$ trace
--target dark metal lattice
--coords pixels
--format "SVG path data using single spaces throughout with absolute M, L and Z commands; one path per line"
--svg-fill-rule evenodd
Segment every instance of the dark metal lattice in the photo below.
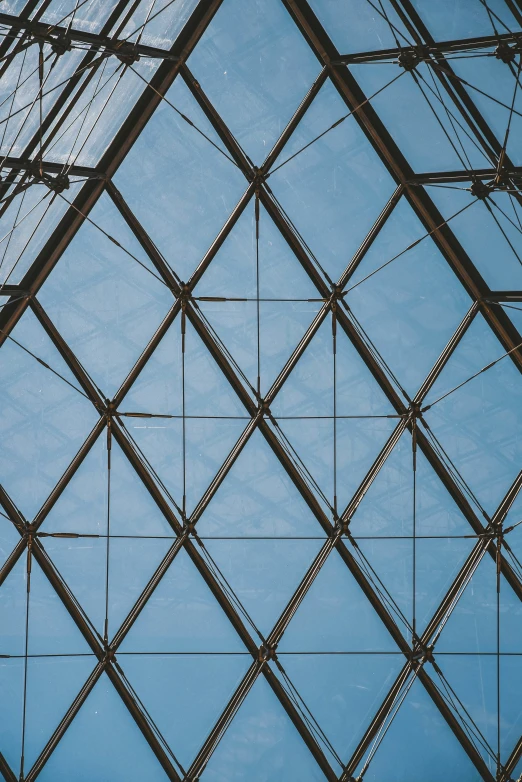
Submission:
M 107 675 L 170 780 L 203 780 L 209 760 L 258 678 L 266 680 L 327 780 L 361 780 L 415 681 L 421 683 L 483 780 L 506 782 L 514 777 L 522 756 L 522 738 L 515 742 L 509 757 L 501 757 L 500 746 L 483 751 L 486 740 L 444 676 L 437 660 L 437 643 L 442 630 L 482 560 L 491 558 L 499 596 L 501 580 L 522 600 L 522 566 L 508 543 L 511 526 L 503 525 L 522 485 L 522 469 L 494 513 L 487 514 L 430 427 L 426 413 L 441 400 L 429 401 L 429 393 L 477 317 L 482 316 L 506 352 L 498 357 L 522 371 L 522 338 L 503 303 L 522 302 L 521 290 L 492 290 L 452 230 L 452 217 L 444 216 L 430 196 L 429 185 L 462 185 L 494 215 L 493 195 L 509 192 L 516 220 L 522 201 L 520 193 L 521 169 L 508 157 L 508 133 L 500 141 L 475 103 L 465 81 L 454 73 L 451 56 L 470 52 L 487 53 L 503 63 L 512 78 L 515 91 L 507 128 L 512 121 L 520 72 L 522 33 L 497 28 L 498 13 L 479 0 L 492 19 L 492 34 L 449 41 L 435 41 L 411 0 L 370 3 L 374 16 L 394 28 L 388 14 L 393 11 L 412 40 L 393 48 L 345 55 L 338 51 L 307 0 L 280 0 L 321 65 L 320 73 L 263 163 L 256 168 L 186 64 L 223 0 L 199 0 L 169 51 L 122 34 L 136 4 L 128 0 L 117 2 L 98 34 L 76 29 L 72 13 L 55 25 L 40 20 L 52 3 L 30 1 L 18 16 L 1 13 L 0 79 L 7 77 L 21 52 L 39 52 L 36 92 L 18 85 L 13 94 L 40 108 L 40 116 L 22 151 L 13 152 L 16 138 L 2 159 L 1 216 L 23 191 L 41 187 L 53 203 L 64 202 L 63 215 L 18 283 L 6 279 L 0 290 L 5 299 L 0 311 L 0 346 L 12 345 L 14 328 L 28 312 L 38 321 L 74 377 L 75 389 L 90 401 L 99 419 L 34 518 L 26 518 L 10 495 L 8 483 L 0 487 L 0 504 L 20 538 L 0 569 L 0 590 L 21 559 L 26 559 L 25 675 L 27 679 L 31 571 L 33 560 L 42 570 L 96 658 L 97 664 L 30 768 L 24 764 L 23 747 L 20 768 L 12 768 L 0 753 L 0 772 L 6 780 L 36 780 L 100 678 Z M 187 554 L 241 640 L 253 661 L 188 768 L 183 767 L 126 675 L 117 652 L 179 552 Z M 171 307 L 113 398 L 98 386 L 38 299 L 39 291 L 102 195 L 110 199 L 150 264 L 149 269 L 173 295 Z M 82 538 L 82 531 L 53 532 L 44 523 L 99 438 L 106 437 L 108 492 L 110 498 L 111 448 L 116 442 L 170 526 L 173 537 L 169 549 L 120 627 L 109 634 L 107 607 L 103 634 L 98 632 L 46 550 L 46 538 Z M 348 758 L 340 758 L 289 679 L 277 646 L 334 548 L 402 655 L 403 665 L 382 702 L 367 723 L 358 745 Z M 175 260 L 170 264 L 113 181 L 117 171 L 176 79 L 182 80 L 213 130 L 221 151 L 245 178 L 245 192 L 186 283 L 177 276 Z M 317 521 L 323 543 L 272 630 L 262 634 L 216 563 L 197 525 L 254 433 L 260 433 Z M 332 280 L 320 265 L 273 191 L 269 181 L 284 148 L 328 80 L 394 180 L 396 188 L 340 278 Z M 430 621 L 420 633 L 404 616 L 351 532 L 350 524 L 368 491 L 404 433 L 411 439 L 414 477 L 418 452 L 424 456 L 468 523 L 473 546 Z M 417 392 L 409 397 L 347 303 L 350 282 L 399 203 L 408 202 L 426 232 L 419 241 L 433 242 L 470 298 L 472 305 Z M 245 428 L 191 512 L 187 511 L 186 490 L 174 498 L 133 438 L 128 423 L 137 418 L 174 418 L 168 411 L 128 411 L 124 399 L 174 323 L 179 323 L 183 363 L 188 325 L 195 332 L 244 408 Z M 199 295 L 197 286 L 247 209 L 253 205 L 258 241 L 261 208 L 268 214 L 316 291 L 317 312 L 268 391 L 261 393 L 258 349 L 257 382 L 250 382 L 208 320 L 205 305 L 227 297 Z M 331 326 L 334 374 L 338 334 L 347 336 L 393 409 L 394 427 L 347 506 L 338 508 L 335 465 L 333 498 L 325 498 L 273 412 L 275 399 L 323 325 Z M 421 62 L 431 71 L 434 88 L 430 100 L 445 107 L 456 145 L 464 133 L 490 162 L 478 169 L 464 163 L 460 171 L 415 172 L 349 68 L 391 60 L 399 72 L 414 80 Z M 121 79 L 147 59 L 156 66 L 96 166 L 57 162 L 48 152 L 106 63 L 117 63 Z M 42 106 L 42 84 L 51 63 L 84 51 L 51 105 Z M 522 8 L 517 0 L 504 0 L 511 16 L 522 27 Z M 182 380 L 183 480 L 185 485 L 185 384 Z M 66 383 L 70 383 L 58 370 L 31 352 L 32 359 Z M 141 263 L 119 240 L 100 229 L 111 241 Z M 195 133 L 204 133 L 190 118 L 180 115 Z M 108 602 L 109 538 L 107 534 L 106 598 Z M 259 288 L 256 301 L 259 340 Z M 475 373 L 488 372 L 495 360 Z M 9 116 L 16 117 L 13 101 Z

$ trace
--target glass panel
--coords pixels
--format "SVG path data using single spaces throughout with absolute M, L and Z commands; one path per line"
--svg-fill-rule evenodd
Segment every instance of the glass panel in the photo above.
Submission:
M 264 637 L 268 637 L 276 622 L 304 577 L 322 546 L 322 542 L 318 540 L 246 540 L 206 540 L 205 546 L 215 564 L 251 619 Z
M 183 410 L 181 318 L 179 314 L 157 347 L 120 405 L 121 411 L 141 412 L 182 416 Z M 217 416 L 249 418 L 242 403 L 223 373 L 189 321 L 186 320 L 185 352 L 185 416 Z M 156 423 L 163 422 L 159 418 Z
M 174 298 L 166 285 L 161 282 L 154 268 L 131 231 L 108 196 L 102 196 L 90 214 L 90 221 L 85 222 L 40 290 L 39 300 L 69 345 L 100 387 L 104 397 L 112 397 L 174 302 Z M 115 238 L 125 250 L 115 246 L 102 231 L 105 231 Z
M 344 509 L 359 486 L 398 422 L 392 419 L 341 419 L 337 419 L 337 470 L 337 493 L 340 511 Z M 291 445 L 294 461 L 302 460 L 308 475 L 314 479 L 329 502 L 333 505 L 334 487 L 334 427 L 332 419 L 308 419 L 305 427 L 302 420 L 280 419 L 277 423 Z
M 45 518 L 42 530 L 49 533 L 60 532 L 93 535 L 105 535 L 107 523 L 107 441 L 105 431 L 94 444 L 53 507 Z M 111 493 L 110 518 L 111 534 L 115 536 L 165 537 L 174 538 L 174 532 L 113 437 L 111 447 Z
M 423 63 L 418 64 L 413 74 L 404 71 L 398 63 L 388 64 L 383 62 L 378 65 L 372 63 L 350 66 L 350 71 L 357 80 L 366 96 L 372 96 L 382 89 L 371 101 L 372 106 L 386 126 L 399 148 L 415 171 L 455 170 L 490 167 L 491 161 L 474 141 L 465 122 L 428 66 Z M 393 83 L 386 87 L 394 79 Z
M 415 540 L 415 548 L 412 539 L 386 539 L 358 540 L 357 543 L 367 566 L 371 571 L 371 577 L 377 589 L 384 588 L 386 596 L 385 601 L 393 603 L 395 616 L 400 611 L 404 619 L 398 621 L 401 630 L 406 637 L 411 637 L 414 616 L 416 631 L 420 633 L 432 617 L 461 568 L 473 545 L 473 540 L 450 539 L 443 539 L 432 540 Z M 413 585 L 415 585 L 415 603 L 413 603 Z M 413 570 L 413 559 L 415 555 L 415 574 Z M 361 556 L 357 551 L 356 560 Z
M 140 731 L 107 677 L 103 674 L 83 705 L 78 714 L 39 775 L 42 782 L 52 782 L 73 777 L 80 782 L 91 782 L 97 779 L 109 778 L 114 782 L 135 782 L 145 779 L 151 782 L 165 782 L 168 778 Z
M 18 773 L 20 766 L 21 744 L 22 736 L 23 700 L 24 660 L 16 658 L 12 659 L 0 659 L 0 751 L 14 773 Z
M 247 205 L 196 287 L 195 296 L 217 296 L 255 299 L 257 289 L 255 208 L 253 199 Z M 264 299 L 280 299 L 294 301 L 318 297 L 317 289 L 263 206 L 259 203 L 259 298 Z
M 397 652 L 397 648 L 381 620 L 367 599 L 338 553 L 335 549 L 329 556 L 305 597 L 286 631 L 278 648 L 278 652 Z
M 11 62 L 2 78 L 0 88 L 0 150 L 3 155 L 22 155 L 25 148 L 38 131 L 40 116 L 39 46 L 32 45 L 17 54 Z M 71 78 L 83 57 L 83 51 L 73 50 L 60 56 L 54 54 L 49 44 L 43 44 L 44 63 L 42 101 L 42 118 L 45 118 L 62 91 L 64 82 Z
M 430 237 L 405 252 L 384 268 L 379 268 L 387 261 L 392 259 L 427 233 L 406 201 L 401 199 L 366 255 L 347 284 L 346 290 L 356 286 L 344 299 L 379 352 L 410 396 L 413 397 L 469 309 L 471 300 Z M 368 280 L 364 278 L 376 271 Z
M 479 782 L 482 778 L 418 679 L 413 684 L 368 768 L 364 778 L 369 782 L 377 782 L 385 777 L 390 782 L 416 782 L 421 779 L 425 782 L 440 782 L 441 779 L 452 778 L 464 779 L 468 782 Z
M 522 493 L 519 491 L 504 521 L 503 526 L 505 530 L 513 526 L 515 527 L 507 535 L 506 541 L 515 556 L 518 560 L 522 560 L 522 525 L 517 523 L 522 520 Z
M 259 355 L 261 386 L 261 396 L 265 396 L 272 384 L 287 362 L 320 308 L 320 303 L 308 302 L 289 303 L 285 302 L 261 302 L 259 308 Z M 200 308 L 206 320 L 222 342 L 230 352 L 239 369 L 246 377 L 252 389 L 257 389 L 258 357 L 258 311 L 256 301 L 246 302 L 200 302 Z
M 411 434 L 404 434 L 381 468 L 357 509 L 350 523 L 350 532 L 357 538 L 380 536 L 409 536 L 413 534 L 413 471 Z M 422 452 L 418 448 L 416 463 L 416 535 L 421 536 L 458 536 L 474 534 L 472 528 L 463 516 Z
M 500 661 L 500 703 L 501 725 L 501 759 L 505 763 L 522 734 L 522 717 L 520 709 L 522 673 L 521 668 L 522 661 L 520 656 L 501 656 Z
M 444 219 L 449 220 L 450 227 L 491 289 L 496 290 L 522 289 L 522 240 L 519 223 L 522 216 L 519 205 L 508 193 L 496 192 L 488 199 L 489 209 L 479 200 L 475 200 L 463 184 L 457 187 L 428 187 L 429 195 L 441 211 Z
M 334 407 L 333 347 L 332 318 L 330 313 L 314 336 L 271 406 L 272 413 L 280 420 L 286 417 L 333 416 Z M 336 375 L 335 390 L 336 416 L 379 416 L 394 415 L 394 410 L 354 347 L 342 329 L 338 325 L 336 335 Z
M 95 71 L 90 70 L 92 75 L 87 83 L 87 77 L 64 110 L 64 120 L 58 119 L 50 132 L 45 154 L 47 159 L 62 163 L 95 166 L 138 99 L 144 91 L 147 83 L 151 80 L 160 64 L 160 60 L 145 58 L 127 68 L 115 57 L 105 58 L 101 67 Z M 77 94 L 79 96 L 71 110 L 71 104 Z
M 204 538 L 216 536 L 262 537 L 266 536 L 283 537 L 323 537 L 324 533 L 319 523 L 312 514 L 299 492 L 260 432 L 255 430 L 225 479 L 198 522 L 198 534 Z
M 411 40 L 404 26 L 395 11 L 390 0 L 384 0 L 380 3 L 366 2 L 362 4 L 354 0 L 310 0 L 309 4 L 313 10 L 340 53 L 348 53 L 393 48 L 397 47 L 396 36 L 401 46 L 407 45 Z
M 437 400 L 506 352 L 493 334 L 480 314 L 470 326 L 426 399 L 426 403 L 434 405 L 425 413 L 428 424 L 464 479 L 488 512 L 494 511 L 518 472 L 522 461 L 520 434 L 522 424 L 521 415 L 522 385 L 520 375 L 509 356 L 436 404 Z
M 279 661 L 292 683 L 343 761 L 347 762 L 392 686 L 404 663 L 402 654 L 354 654 L 347 656 L 329 655 L 285 654 L 279 656 Z M 334 765 L 333 757 L 330 762 Z
M 184 549 L 178 554 L 121 645 L 121 651 L 128 652 L 196 653 L 201 652 L 245 652 L 244 647 L 232 626 Z
M 47 186 L 35 182 L 11 201 L 0 218 L 0 283 L 19 284 L 42 249 L 68 208 L 68 201 L 73 201 L 81 186 L 77 180 L 73 180 L 70 189 L 66 191 L 66 199 L 54 196 Z
M 353 117 L 346 120 L 287 163 L 282 164 L 342 117 L 348 114 L 349 110 L 330 81 L 326 81 L 276 162 L 273 175 L 269 179 L 270 186 L 300 233 L 333 281 L 339 278 L 394 190 L 394 182 Z
M 11 521 L 0 515 L 0 569 L 17 544 L 20 539 L 20 535 Z M 4 509 L 0 505 L 0 512 L 5 513 Z
M 464 87 L 503 146 L 509 121 L 513 99 L 515 98 L 513 115 L 511 119 L 509 136 L 506 153 L 515 165 L 522 165 L 522 144 L 520 140 L 522 128 L 522 96 L 518 86 L 515 96 L 516 77 L 518 62 L 507 64 L 493 56 L 470 59 L 465 58 L 457 60 L 453 64 L 456 75 L 469 83 Z M 478 89 L 473 89 L 470 85 Z
M 197 5 L 198 0 L 156 0 L 142 0 L 130 18 L 120 36 L 133 42 L 138 40 L 143 44 L 150 45 L 169 50 Z
M 179 507 L 182 505 L 185 487 L 187 513 L 191 513 L 239 438 L 245 427 L 245 420 L 209 418 L 187 419 L 185 426 L 185 455 L 183 445 L 183 429 L 182 420 L 159 420 L 126 426 L 135 444 L 148 463 L 149 469 L 154 471 L 163 485 L 163 489 L 170 494 Z
M 188 768 L 251 664 L 251 656 L 246 652 L 245 655 L 178 655 L 172 656 L 120 655 L 119 660 L 128 678 L 174 753 L 184 767 Z M 165 698 L 166 689 L 170 697 Z
M 277 779 L 304 779 L 311 782 L 322 782 L 324 776 L 266 681 L 261 677 L 256 681 L 202 774 L 203 782 L 221 782 L 226 779 L 235 782 L 247 779 L 251 782 L 266 782 Z
M 30 655 L 79 654 L 89 653 L 90 649 L 65 607 L 33 557 L 29 601 L 29 632 L 28 651 Z M 25 654 L 25 629 L 27 594 L 26 575 L 26 566 L 27 556 L 24 554 L 11 571 L 2 585 L 0 592 L 0 614 L 2 629 L 2 637 L 0 643 L 2 654 L 17 655 Z
M 117 4 L 117 0 L 88 0 L 84 2 L 73 0 L 52 0 L 39 20 L 54 25 L 65 27 L 71 26 L 75 29 L 96 33 L 100 31 Z
M 220 7 L 190 58 L 188 64 L 204 91 L 239 142 L 257 166 L 261 165 L 319 73 L 320 65 L 290 16 L 278 0 L 266 0 L 260 5 L 245 4 L 242 0 L 226 0 Z
M 487 0 L 487 4 L 477 3 L 471 3 L 467 0 L 440 0 L 436 3 L 432 3 L 428 0 L 412 0 L 413 5 L 427 25 L 432 35 L 439 40 L 450 40 L 459 38 L 491 35 L 493 31 L 490 17 L 488 13 L 488 7 L 499 33 L 504 33 L 520 29 L 505 2 L 501 0 Z
M 11 339 L 6 340 L 0 351 L 0 398 L 1 402 L 0 427 L 3 446 L 0 464 L 0 480 L 16 504 L 28 519 L 32 519 L 41 505 L 80 447 L 98 418 L 93 406 L 78 390 L 77 382 L 33 314 L 27 310 L 12 332 L 12 337 L 62 375 L 65 380 L 43 366 Z
M 107 539 L 49 539 L 44 540 L 45 548 L 60 574 L 101 636 L 104 634 L 106 589 Z M 109 553 L 108 608 L 108 635 L 112 638 L 134 605 L 170 547 L 170 540 L 122 539 L 116 537 L 110 539 Z
M 439 678 L 432 668 L 427 669 L 437 686 L 445 692 L 443 681 L 445 680 L 448 689 L 457 708 L 453 710 L 460 724 L 470 724 L 472 720 L 490 751 L 479 741 L 474 742 L 493 776 L 496 774 L 496 763 L 490 752 L 497 753 L 497 660 L 495 656 L 477 655 L 457 655 L 446 654 L 437 656 L 437 663 L 442 672 L 444 679 Z
M 497 582 L 495 562 L 488 552 L 483 558 L 451 614 L 440 636 L 437 646 L 437 651 L 452 652 L 494 653 L 497 649 Z M 500 581 L 500 650 L 504 653 L 520 653 L 522 642 L 522 604 L 502 575 Z
M 29 660 L 27 675 L 27 700 L 24 766 L 26 774 L 36 760 L 95 666 L 97 660 L 92 654 L 84 657 L 74 657 L 34 658 Z
M 219 232 L 245 189 L 246 181 L 240 171 L 192 127 L 187 124 L 166 102 L 162 102 L 122 164 L 115 178 L 115 183 L 144 227 L 154 238 L 154 242 L 164 254 L 168 262 L 182 279 L 187 279 Z M 182 112 L 219 146 L 220 142 L 185 85 L 177 78 L 165 97 Z M 148 198 L 142 198 L 145 191 Z

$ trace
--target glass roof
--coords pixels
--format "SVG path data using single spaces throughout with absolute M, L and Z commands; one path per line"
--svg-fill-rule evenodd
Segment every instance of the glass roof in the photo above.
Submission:
M 522 766 L 522 4 L 513 0 L 3 0 L 0 10 L 0 777 L 5 782 L 164 782 L 309 782 L 442 782 L 521 782 Z

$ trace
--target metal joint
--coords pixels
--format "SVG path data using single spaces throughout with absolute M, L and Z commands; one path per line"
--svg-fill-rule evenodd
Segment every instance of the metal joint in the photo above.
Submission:
M 276 645 L 272 647 L 267 644 L 264 644 L 259 647 L 257 660 L 261 663 L 266 662 L 269 660 L 277 660 L 276 650 Z
M 126 65 L 132 65 L 140 60 L 140 55 L 137 50 L 135 45 L 130 43 L 125 42 L 115 47 L 114 51 L 108 50 L 106 51 L 110 54 L 115 54 L 120 61 Z

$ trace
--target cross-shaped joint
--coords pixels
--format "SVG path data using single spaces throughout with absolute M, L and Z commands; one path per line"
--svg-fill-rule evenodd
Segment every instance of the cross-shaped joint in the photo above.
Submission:
M 276 650 L 276 646 L 271 647 L 267 644 L 264 644 L 259 647 L 258 652 L 258 656 L 257 658 L 259 663 L 266 662 L 269 660 L 277 660 Z
M 125 43 L 120 44 L 115 47 L 114 51 L 109 53 L 114 53 L 120 61 L 126 65 L 132 65 L 140 60 L 140 56 L 134 44 L 123 42 Z
M 257 167 L 258 166 L 253 166 L 251 174 L 251 181 L 255 186 L 257 192 L 260 190 L 261 186 L 266 180 L 266 175 L 263 170 Z
M 104 646 L 104 655 L 101 661 L 105 664 L 111 664 L 116 662 L 116 654 L 115 649 L 109 646 Z
M 418 644 L 412 652 L 410 659 L 412 663 L 422 663 L 429 662 L 434 663 L 433 646 L 423 646 L 422 644 Z
M 271 417 L 271 413 L 268 401 L 264 399 L 260 398 L 259 403 L 258 412 L 263 416 Z
M 422 60 L 421 54 L 415 49 L 407 49 L 401 51 L 398 56 L 397 61 L 400 67 L 404 68 L 405 71 L 413 71 Z
M 42 44 L 46 43 L 50 45 L 53 52 L 57 55 L 61 56 L 72 49 L 72 42 L 69 36 L 68 36 L 63 32 L 57 35 L 53 35 L 43 32 L 33 32 L 31 40 Z
M 473 196 L 481 200 L 485 200 L 490 194 L 494 188 L 492 185 L 484 183 L 481 179 L 477 179 L 472 182 L 470 187 L 470 191 Z
M 516 44 L 511 46 L 505 42 L 500 42 L 497 47 L 495 51 L 495 57 L 500 60 L 506 64 L 510 64 L 515 60 L 516 54 L 520 52 L 520 47 Z

